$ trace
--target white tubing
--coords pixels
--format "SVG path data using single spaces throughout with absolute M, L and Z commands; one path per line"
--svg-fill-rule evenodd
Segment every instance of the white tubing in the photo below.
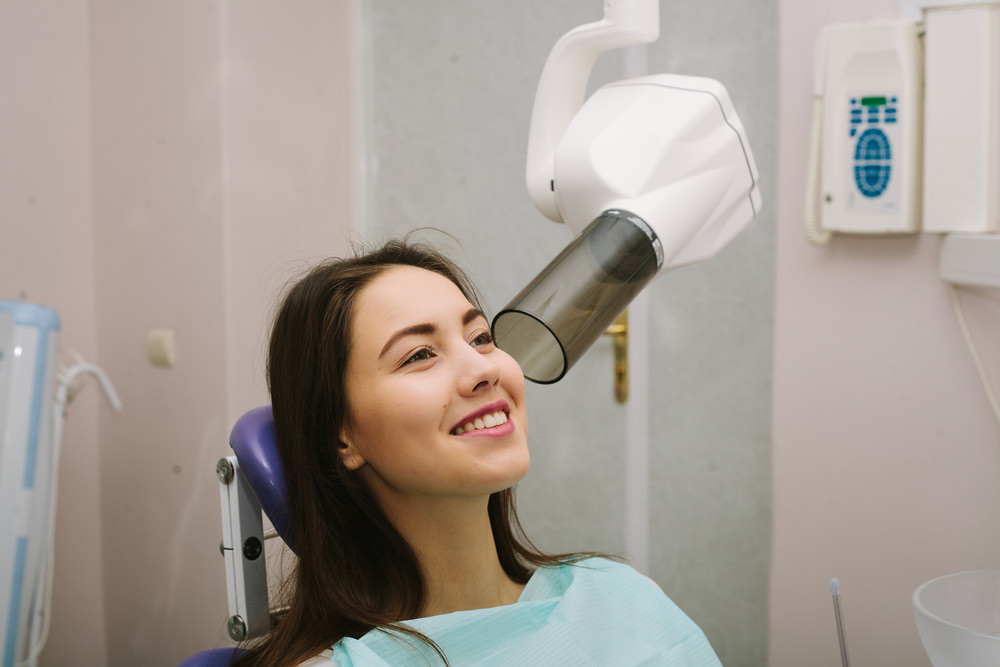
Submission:
M 57 388 L 52 399 L 53 403 L 50 468 L 49 472 L 51 483 L 47 543 L 42 555 L 44 574 L 36 583 L 35 596 L 27 656 L 24 660 L 16 663 L 17 667 L 34 667 L 47 641 L 51 625 L 51 609 L 55 553 L 55 523 L 58 494 L 58 477 L 63 431 L 68 404 L 72 399 L 74 384 L 78 376 L 89 374 L 96 378 L 112 408 L 118 412 L 122 407 L 121 401 L 109 378 L 101 368 L 93 364 L 82 362 L 73 366 L 57 377 Z
M 949 289 L 956 318 L 987 399 L 996 420 L 1000 423 L 1000 406 L 985 368 L 965 318 L 957 287 L 953 284 L 948 284 Z

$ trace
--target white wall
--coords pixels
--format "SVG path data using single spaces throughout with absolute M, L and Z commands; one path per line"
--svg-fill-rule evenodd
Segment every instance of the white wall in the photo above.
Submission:
M 896 17 L 896 3 L 891 0 L 780 0 L 779 194 L 773 416 L 773 554 L 771 578 L 769 663 L 774 667 L 836 666 L 840 661 L 828 581 L 837 575 L 843 587 L 845 620 L 852 663 L 867 665 L 929 665 L 917 636 L 909 599 L 914 588 L 927 579 L 953 571 L 998 565 L 1000 557 L 1000 435 L 960 335 L 945 286 L 938 277 L 939 237 L 928 235 L 891 239 L 835 238 L 828 247 L 816 248 L 807 242 L 801 223 L 810 105 L 812 46 L 821 25 L 840 21 Z M 1000 383 L 1000 294 L 967 290 L 963 295 L 971 325 L 994 381 Z

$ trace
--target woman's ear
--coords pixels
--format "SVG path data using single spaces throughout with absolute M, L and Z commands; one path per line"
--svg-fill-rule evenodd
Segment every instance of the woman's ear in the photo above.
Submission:
M 355 444 L 353 439 L 346 432 L 342 432 L 340 440 L 338 444 L 339 448 L 339 455 L 344 466 L 350 471 L 354 471 L 362 467 L 366 462 Z

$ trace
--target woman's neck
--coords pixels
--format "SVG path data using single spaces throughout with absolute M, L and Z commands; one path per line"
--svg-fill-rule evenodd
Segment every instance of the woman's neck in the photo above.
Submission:
M 524 586 L 511 580 L 500 564 L 496 549 L 487 509 L 488 498 L 481 501 L 444 502 L 425 504 L 409 504 L 404 511 L 390 512 L 390 518 L 417 555 L 425 581 L 425 600 L 421 616 L 430 616 L 456 611 L 492 607 L 516 602 Z

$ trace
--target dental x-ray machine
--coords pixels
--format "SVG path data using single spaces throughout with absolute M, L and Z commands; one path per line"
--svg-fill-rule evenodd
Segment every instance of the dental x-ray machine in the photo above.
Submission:
M 527 378 L 543 384 L 558 381 L 656 274 L 714 256 L 757 215 L 761 204 L 755 164 L 742 125 L 723 85 L 711 79 L 665 74 L 608 83 L 583 102 L 590 71 L 599 55 L 612 49 L 655 41 L 660 33 L 658 0 L 609 0 L 603 20 L 577 27 L 562 37 L 552 49 L 541 76 L 532 112 L 527 155 L 527 188 L 536 208 L 553 221 L 566 223 L 577 237 L 492 321 L 497 344 L 518 360 Z
M 528 378 L 545 384 L 559 380 L 638 293 L 656 274 L 713 256 L 755 217 L 761 206 L 756 167 L 740 121 L 723 86 L 714 80 L 676 75 L 656 75 L 607 84 L 583 102 L 590 71 L 598 56 L 607 50 L 655 41 L 659 33 L 658 0 L 605 0 L 605 18 L 570 31 L 556 43 L 543 70 L 532 113 L 527 159 L 527 186 L 535 206 L 550 219 L 567 223 L 577 236 L 492 322 L 497 343 L 518 360 Z M 230 441 L 236 454 L 219 461 L 217 471 L 220 481 L 229 609 L 229 635 L 238 640 L 262 634 L 269 625 L 262 543 L 261 504 L 280 535 L 292 544 L 283 479 L 275 447 L 269 406 L 249 411 L 235 425 Z M 217 657 L 206 651 L 184 665 L 209 665 Z

